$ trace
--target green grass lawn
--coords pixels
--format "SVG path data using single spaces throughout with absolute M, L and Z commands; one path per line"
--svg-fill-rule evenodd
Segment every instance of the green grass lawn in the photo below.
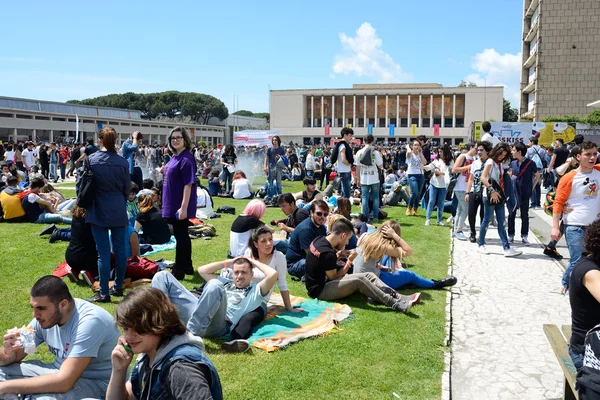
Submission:
M 422 303 L 412 308 L 409 314 L 396 313 L 385 307 L 368 304 L 363 296 L 358 294 L 343 300 L 354 310 L 351 319 L 342 325 L 339 331 L 326 337 L 306 340 L 270 354 L 257 350 L 243 354 L 222 354 L 219 340 L 205 340 L 208 353 L 219 371 L 226 399 L 316 399 L 327 398 L 378 399 L 393 398 L 392 391 L 404 399 L 439 399 L 441 394 L 441 377 L 444 366 L 445 291 L 425 290 L 423 294 Z M 0 330 L 26 324 L 32 319 L 29 305 L 29 289 L 38 278 L 51 272 L 63 260 L 67 242 L 48 244 L 47 239 L 37 236 L 44 226 L 29 224 L 1 224 L 0 229 L 0 241 L 2 248 L 0 267 L 4 278 L 0 283 L 3 305 L 0 309 Z M 399 219 L 403 229 L 402 236 L 415 249 L 415 254 L 407 260 L 411 270 L 425 277 L 439 279 L 446 276 L 449 247 L 449 228 L 435 226 L 424 227 L 424 217 L 404 217 L 405 207 L 388 207 L 389 218 Z M 209 241 L 193 240 L 193 259 L 196 266 L 225 258 L 229 241 L 229 229 L 235 216 L 224 214 L 222 218 L 209 221 L 216 226 L 218 236 Z M 74 296 L 82 299 L 93 294 L 87 286 L 73 283 L 66 280 Z M 237 213 L 241 213 L 247 201 L 215 198 L 216 206 L 227 205 L 235 207 Z M 306 288 L 288 278 L 291 294 L 306 297 Z M 282 218 L 284 214 L 277 208 L 268 208 L 264 222 Z M 197 274 L 193 277 L 186 277 L 184 284 L 189 288 L 202 283 Z M 298 191 L 302 189 L 301 184 L 286 182 L 283 191 Z M 174 260 L 174 250 L 157 254 L 152 257 Z M 49 361 L 52 355 L 44 349 L 39 350 L 36 357 Z M 102 305 L 113 314 L 118 299 L 114 297 L 113 304 Z M 415 288 L 400 291 L 405 294 L 414 293 Z M 63 190 L 66 195 L 73 196 L 74 190 Z

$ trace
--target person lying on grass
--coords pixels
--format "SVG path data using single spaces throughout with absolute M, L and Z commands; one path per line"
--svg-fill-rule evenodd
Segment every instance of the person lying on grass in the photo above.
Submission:
M 347 219 L 341 218 L 332 225 L 329 235 L 319 237 L 312 242 L 306 260 L 306 288 L 310 297 L 328 301 L 338 300 L 358 292 L 390 307 L 395 311 L 408 312 L 412 305 L 420 301 L 420 292 L 409 296 L 400 295 L 384 283 L 372 272 L 351 274 L 347 274 L 352 262 L 347 262 L 342 265 L 338 265 L 338 260 L 348 256 L 349 251 L 343 250 L 353 233 L 353 226 Z
M 249 349 L 249 344 L 246 340 L 251 334 L 253 328 L 261 322 L 264 317 L 264 310 L 262 305 L 277 280 L 278 274 L 276 270 L 254 259 L 243 257 L 214 262 L 198 268 L 198 273 L 206 282 L 199 298 L 189 291 L 168 272 L 164 271 L 157 273 L 152 280 L 152 286 L 163 291 L 176 306 L 182 319 L 193 334 L 202 337 L 218 337 L 231 334 L 233 340 L 222 344 L 223 350 L 229 352 L 243 352 Z M 253 273 L 253 268 L 257 268 L 264 274 L 265 278 L 257 284 L 252 283 Z M 220 277 L 216 272 L 221 268 L 232 268 L 232 279 Z
M 442 280 L 433 280 L 424 278 L 411 271 L 404 269 L 396 270 L 396 265 L 405 257 L 412 255 L 413 250 L 401 237 L 400 224 L 394 220 L 388 220 L 383 223 L 376 232 L 362 236 L 354 253 L 349 257 L 349 261 L 353 263 L 353 273 L 364 273 L 369 272 L 375 274 L 380 280 L 393 289 L 397 289 L 407 285 L 412 285 L 422 288 L 439 289 L 456 284 L 457 279 L 452 276 Z M 387 265 L 391 265 L 390 271 L 384 271 L 381 263 L 383 256 L 388 256 L 391 262 Z
M 180 319 L 176 308 L 161 290 L 148 287 L 139 287 L 129 293 L 117 306 L 115 318 L 117 324 L 124 331 L 112 353 L 112 371 L 108 387 L 106 399 L 182 399 L 222 399 L 222 388 L 217 370 L 204 352 L 204 344 L 202 339 L 191 334 Z M 135 354 L 137 359 L 132 369 L 130 377 L 127 381 L 127 372 Z

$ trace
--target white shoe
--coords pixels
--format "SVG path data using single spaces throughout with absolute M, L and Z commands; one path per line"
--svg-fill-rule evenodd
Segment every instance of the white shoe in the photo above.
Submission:
M 507 257 L 513 257 L 518 256 L 522 254 L 522 251 L 514 249 L 515 248 L 507 248 L 509 249 L 504 249 L 504 256 Z
M 446 221 L 448 224 L 452 224 L 454 222 L 454 218 L 455 217 L 452 216 L 448 217 Z
M 485 245 L 482 245 L 478 247 L 478 252 L 481 254 L 490 254 L 488 250 Z
M 442 226 L 446 226 L 446 224 L 442 221 L 441 221 L 437 223 L 437 225 Z
M 430 226 L 431 225 L 430 220 L 426 220 L 425 222 L 425 226 Z

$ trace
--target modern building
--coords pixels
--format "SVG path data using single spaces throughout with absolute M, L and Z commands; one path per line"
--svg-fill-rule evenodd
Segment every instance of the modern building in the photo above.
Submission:
M 456 144 L 466 141 L 470 124 L 475 121 L 491 120 L 502 121 L 504 87 L 444 87 L 439 84 L 356 84 L 350 89 L 274 90 L 270 91 L 270 129 L 279 131 L 281 137 L 284 142 L 305 143 L 328 143 L 331 138 L 338 138 L 340 130 L 348 125 L 354 129 L 355 137 L 361 138 L 372 132 L 378 142 L 396 143 L 403 142 L 416 135 L 425 135 L 443 143 Z
M 233 133 L 239 131 L 248 129 L 257 130 L 269 130 L 269 122 L 264 118 L 249 117 L 240 115 L 230 114 L 226 120 L 220 120 L 216 117 L 212 117 L 208 122 L 209 125 L 218 126 L 224 126 L 226 130 L 225 141 L 226 144 L 233 143 Z
M 591 110 L 586 106 L 600 97 L 600 0 L 524 0 L 523 22 L 521 92 L 520 118 L 538 121 L 550 116 L 574 115 L 579 116 L 586 116 Z
M 112 126 L 120 135 L 120 141 L 125 140 L 133 131 L 138 130 L 144 134 L 144 142 L 152 144 L 157 143 L 161 144 L 165 143 L 169 131 L 176 126 L 184 126 L 189 130 L 195 142 L 203 141 L 210 145 L 224 143 L 226 128 L 222 126 L 183 124 L 172 122 L 146 120 L 141 118 L 141 111 L 100 107 L 36 100 L 5 97 L 0 97 L 0 140 L 12 142 L 30 140 L 65 142 L 77 140 L 81 141 L 92 135 L 97 141 L 97 133 L 105 126 Z M 79 138 L 75 137 L 79 129 Z M 77 125 L 76 116 L 79 121 Z

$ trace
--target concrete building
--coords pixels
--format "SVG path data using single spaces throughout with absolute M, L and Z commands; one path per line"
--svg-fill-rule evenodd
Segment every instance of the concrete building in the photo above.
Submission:
M 218 126 L 223 126 L 226 128 L 225 143 L 228 144 L 233 143 L 233 133 L 239 131 L 248 129 L 257 130 L 269 130 L 269 124 L 265 118 L 260 118 L 243 116 L 232 114 L 230 114 L 226 120 L 220 120 L 215 117 L 212 118 L 208 121 L 209 125 Z
M 351 126 L 355 132 L 355 137 L 362 138 L 371 131 L 378 141 L 391 143 L 404 142 L 413 136 L 413 125 L 417 135 L 438 136 L 441 143 L 457 144 L 466 140 L 471 122 L 489 119 L 502 121 L 503 87 L 444 87 L 439 84 L 355 84 L 351 89 L 274 90 L 270 91 L 270 103 L 271 129 L 279 131 L 283 142 L 292 141 L 296 143 L 327 143 L 332 138 L 338 138 L 340 130 L 346 126 Z
M 39 140 L 49 142 L 71 141 L 76 139 L 76 114 L 79 120 L 79 142 L 92 135 L 97 141 L 97 134 L 103 126 L 111 126 L 120 134 L 120 141 L 125 140 L 133 131 L 138 130 L 143 133 L 145 143 L 165 143 L 169 131 L 176 126 L 184 126 L 189 130 L 195 142 L 203 141 L 210 145 L 224 143 L 226 128 L 222 126 L 179 124 L 172 122 L 142 120 L 140 111 L 80 105 L 64 103 L 5 97 L 0 97 L 0 141 L 10 141 Z
M 600 0 L 524 0 L 522 61 L 520 117 L 537 121 L 549 116 L 575 115 L 584 116 L 591 112 L 587 105 L 600 97 Z

